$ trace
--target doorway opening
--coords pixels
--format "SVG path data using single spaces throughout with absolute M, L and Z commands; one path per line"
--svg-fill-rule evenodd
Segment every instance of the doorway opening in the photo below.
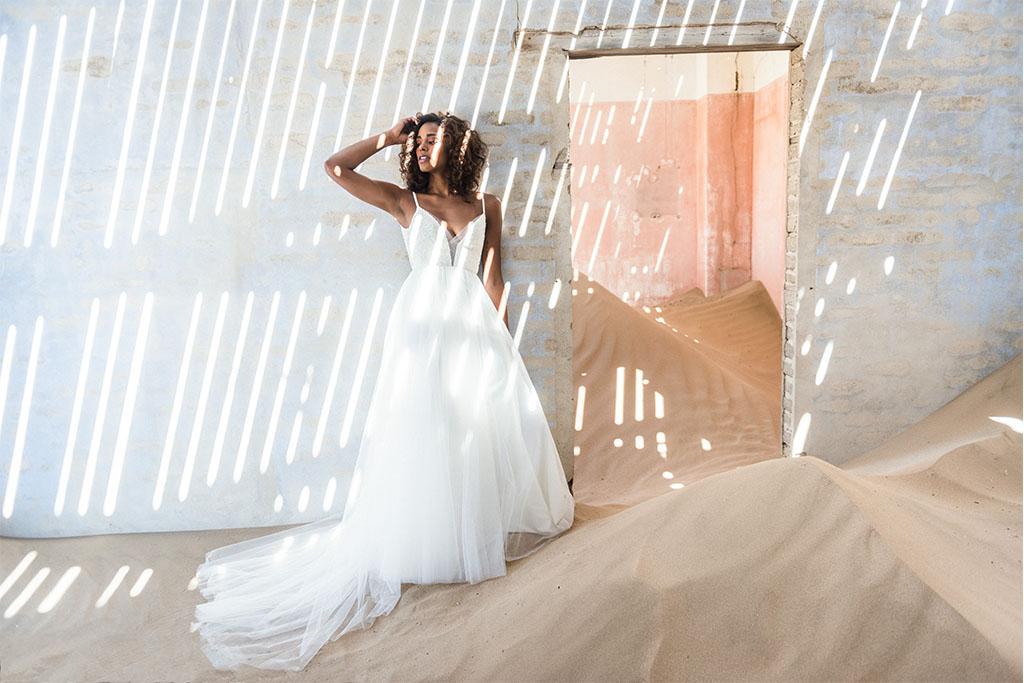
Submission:
M 568 61 L 575 418 L 574 477 L 584 502 L 633 504 L 669 488 L 679 488 L 715 473 L 782 454 L 784 323 L 787 293 L 787 170 L 790 153 L 790 51 L 782 49 L 596 56 Z M 623 490 L 622 482 L 635 482 L 633 490 Z

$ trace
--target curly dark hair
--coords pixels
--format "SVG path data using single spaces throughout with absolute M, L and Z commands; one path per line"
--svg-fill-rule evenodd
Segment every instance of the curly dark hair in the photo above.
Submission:
M 448 153 L 446 171 L 446 178 L 451 194 L 467 197 L 478 190 L 484 166 L 487 159 L 488 148 L 476 131 L 471 128 L 469 122 L 451 113 L 427 113 L 418 118 L 416 126 L 399 153 L 401 175 L 408 189 L 414 192 L 424 192 L 428 187 L 429 174 L 420 172 L 415 153 L 415 139 L 424 123 L 438 123 L 442 132 L 442 144 Z

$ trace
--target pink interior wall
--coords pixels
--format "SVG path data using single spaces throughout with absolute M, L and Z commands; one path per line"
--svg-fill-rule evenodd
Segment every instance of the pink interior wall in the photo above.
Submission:
M 753 124 L 753 204 L 751 234 L 751 277 L 762 282 L 781 315 L 784 280 L 786 201 L 786 160 L 788 140 L 787 130 L 789 114 L 788 79 L 781 76 L 754 93 Z
M 707 208 L 704 224 L 709 246 L 705 258 L 705 282 L 702 288 L 707 296 L 725 291 L 751 279 L 750 251 L 751 237 L 751 155 L 753 95 L 749 93 L 708 95 L 700 100 L 706 103 L 706 120 L 703 127 L 706 132 L 704 150 L 707 181 L 704 185 L 704 202 Z
M 581 106 L 571 143 L 574 265 L 618 295 L 639 290 L 646 301 L 662 301 L 703 284 L 697 240 L 699 197 L 698 152 L 704 150 L 700 140 L 687 139 L 695 134 L 700 136 L 703 127 L 696 125 L 696 108 L 693 102 L 653 102 L 643 124 L 646 106 L 642 104 L 634 115 L 635 101 L 595 103 L 586 114 L 586 105 Z
M 650 103 L 627 101 L 571 105 L 570 115 L 575 117 L 571 143 L 573 215 L 573 266 L 635 305 L 650 305 L 671 300 L 696 287 L 709 296 L 755 278 L 765 281 L 777 306 L 781 306 L 785 225 L 785 155 L 788 126 L 786 112 L 776 112 L 778 103 L 787 104 L 785 77 L 769 85 L 770 93 L 717 93 L 694 100 L 656 101 Z M 767 210 L 777 213 L 770 217 L 757 215 Z

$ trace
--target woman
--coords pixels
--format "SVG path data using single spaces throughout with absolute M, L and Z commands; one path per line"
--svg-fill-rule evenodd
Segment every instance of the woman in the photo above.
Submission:
M 199 589 L 208 602 L 196 606 L 194 629 L 200 632 L 201 646 L 217 669 L 237 669 L 241 664 L 270 669 L 301 670 L 326 641 L 372 624 L 377 617 L 389 613 L 401 597 L 401 583 L 475 583 L 507 573 L 505 562 L 529 555 L 573 524 L 574 505 L 546 418 L 527 371 L 510 334 L 502 299 L 504 285 L 500 272 L 501 207 L 498 198 L 478 191 L 487 148 L 466 121 L 452 114 L 405 117 L 391 129 L 334 153 L 324 164 L 330 177 L 353 196 L 391 214 L 399 224 L 412 268 L 398 292 L 386 327 L 382 355 L 344 511 L 339 515 L 210 551 L 197 572 Z M 404 187 L 364 177 L 354 169 L 381 148 L 397 144 Z M 483 282 L 476 275 L 482 262 Z

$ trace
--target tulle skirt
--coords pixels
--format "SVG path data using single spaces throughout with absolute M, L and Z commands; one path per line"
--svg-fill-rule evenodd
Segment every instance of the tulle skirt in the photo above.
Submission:
M 477 276 L 459 267 L 415 266 L 400 288 L 386 326 L 381 360 L 343 513 L 318 521 L 212 550 L 197 570 L 198 588 L 208 602 L 197 605 L 192 630 L 198 630 L 203 650 L 217 669 L 236 669 L 243 664 L 266 669 L 301 670 L 327 641 L 370 625 L 397 605 L 403 583 L 474 583 L 506 574 L 505 562 L 531 554 L 572 525 L 574 505 L 550 430 L 534 387 L 513 340 Z

